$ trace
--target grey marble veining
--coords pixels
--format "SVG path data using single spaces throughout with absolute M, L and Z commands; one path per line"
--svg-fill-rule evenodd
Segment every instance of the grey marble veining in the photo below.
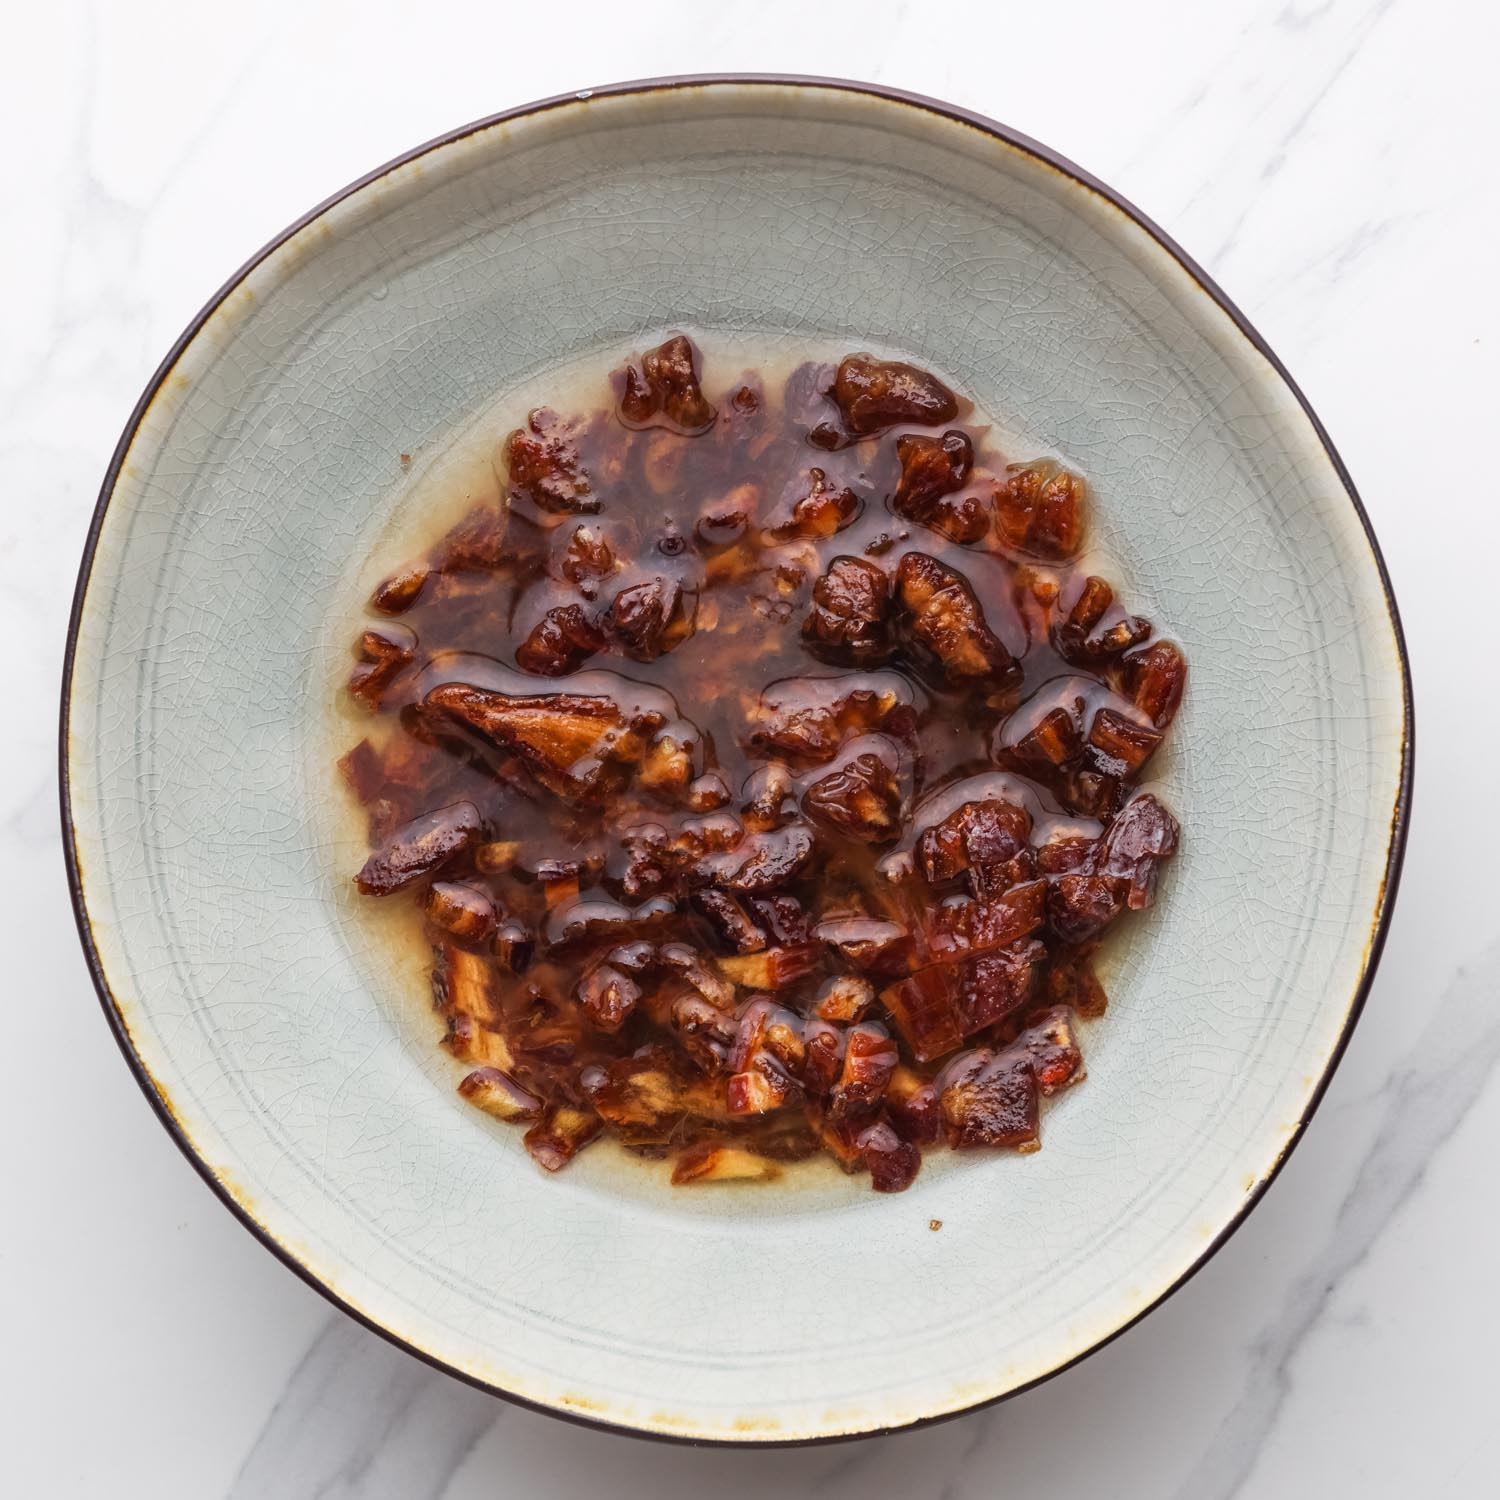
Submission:
M 1483 484 L 1500 312 L 1489 256 L 1497 215 L 1486 103 L 1495 22 L 1459 3 L 1228 4 L 1188 14 L 1164 1 L 1129 8 L 1084 2 L 1013 14 L 955 5 L 940 26 L 918 6 L 807 7 L 781 3 L 684 24 L 679 8 L 649 3 L 628 32 L 614 7 L 578 5 L 563 46 L 554 17 L 459 3 L 425 6 L 421 26 L 393 6 L 273 3 L 239 15 L 171 3 L 152 11 L 77 4 L 35 9 L 11 22 L 16 75 L 0 108 L 18 148 L 3 162 L 7 314 L 0 349 L 0 445 L 8 477 L 0 521 L 0 605 L 14 706 L 0 747 L 0 861 L 11 973 L 10 1079 L 0 1098 L 0 1158 L 10 1209 L 0 1284 L 8 1342 L 0 1484 L 9 1494 L 485 1498 L 499 1494 L 722 1495 L 1117 1496 L 1129 1500 L 1436 1494 L 1447 1483 L 1483 1494 L 1500 1460 L 1483 1379 L 1500 1306 L 1487 1252 L 1498 1226 L 1493 1177 L 1498 912 L 1478 868 L 1500 829 L 1473 749 L 1500 731 L 1489 682 L 1487 565 L 1500 531 Z M 75 946 L 52 805 L 55 697 L 72 575 L 99 479 L 134 397 L 176 333 L 229 270 L 286 221 L 378 160 L 462 120 L 529 97 L 616 77 L 726 67 L 859 75 L 959 100 L 1047 140 L 1132 196 L 1220 278 L 1303 382 L 1360 485 L 1393 571 L 1411 643 L 1422 733 L 1417 808 L 1400 908 L 1368 1010 L 1325 1104 L 1284 1174 L 1227 1249 L 1163 1308 L 1075 1370 L 1001 1407 L 920 1432 L 815 1450 L 727 1453 L 648 1445 L 580 1429 L 496 1402 L 426 1368 L 333 1312 L 234 1225 L 169 1146 L 114 1052 Z

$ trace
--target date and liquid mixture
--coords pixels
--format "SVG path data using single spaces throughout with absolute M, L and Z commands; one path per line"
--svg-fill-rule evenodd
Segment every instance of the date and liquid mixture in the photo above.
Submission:
M 1171 812 L 1137 783 L 1175 718 L 1187 672 L 1182 653 L 1079 566 L 1088 512 L 1083 478 L 1053 462 L 1012 463 L 987 449 L 967 403 L 927 371 L 863 354 L 798 367 L 778 390 L 748 372 L 705 392 L 699 351 L 679 334 L 612 374 L 608 405 L 590 413 L 535 409 L 496 455 L 503 503 L 482 505 L 375 590 L 347 690 L 374 723 L 339 766 L 366 813 L 370 856 L 355 878 L 364 896 L 417 902 L 433 947 L 432 991 L 471 1104 L 522 1129 L 530 1155 L 555 1172 L 601 1135 L 670 1164 L 674 1183 L 776 1178 L 781 1164 L 824 1152 L 883 1192 L 907 1188 L 930 1148 L 1036 1150 L 1042 1099 L 1083 1077 L 1076 1022 L 1105 1008 L 1091 957 L 1111 924 L 1148 906 L 1180 834 Z

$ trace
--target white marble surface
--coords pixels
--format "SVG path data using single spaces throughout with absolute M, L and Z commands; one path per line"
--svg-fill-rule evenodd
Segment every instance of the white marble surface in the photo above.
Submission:
M 5 1211 L 0 1239 L 0 1493 L 19 1495 L 470 1500 L 497 1495 L 724 1496 L 1108 1497 L 1189 1500 L 1495 1493 L 1500 1454 L 1488 1344 L 1500 1331 L 1494 1138 L 1500 1129 L 1500 911 L 1482 869 L 1500 831 L 1488 760 L 1498 735 L 1488 571 L 1500 545 L 1488 436 L 1497 389 L 1495 19 L 1467 0 L 962 4 L 926 8 L 898 0 L 725 6 L 464 3 L 58 4 L 10 11 L 0 113 L 10 148 L 0 163 L 0 444 L 7 480 L 0 516 L 0 618 L 9 651 L 9 729 L 0 741 L 0 902 L 10 966 L 0 1144 Z M 1420 712 L 1419 786 L 1403 891 L 1378 982 L 1340 1074 L 1300 1149 L 1243 1231 L 1169 1304 L 1079 1368 L 1002 1407 L 918 1433 L 798 1452 L 717 1452 L 664 1447 L 589 1432 L 494 1401 L 430 1371 L 344 1319 L 257 1246 L 205 1189 L 162 1132 L 114 1049 L 77 948 L 57 844 L 55 697 L 76 562 L 100 477 L 135 396 L 175 335 L 234 265 L 309 205 L 384 158 L 469 118 L 549 93 L 636 75 L 713 70 L 796 70 L 868 78 L 946 97 L 1003 119 L 1068 154 L 1138 202 L 1205 263 L 1282 354 L 1336 438 L 1382 539 L 1406 620 Z

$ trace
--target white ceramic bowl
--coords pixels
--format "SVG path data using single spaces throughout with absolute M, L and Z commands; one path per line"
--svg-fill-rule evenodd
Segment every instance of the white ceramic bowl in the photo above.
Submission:
M 893 1428 L 975 1407 L 1056 1372 L 1132 1322 L 1190 1274 L 1243 1216 L 1302 1129 L 1348 1036 L 1378 953 L 1399 864 L 1410 766 L 1410 701 L 1395 610 L 1372 536 L 1336 455 L 1285 373 L 1243 319 L 1167 239 L 1099 184 L 1035 144 L 947 106 L 867 88 L 808 80 L 704 79 L 630 85 L 553 100 L 466 128 L 375 173 L 310 214 L 238 272 L 172 350 L 131 419 L 105 483 L 81 572 L 64 697 L 64 810 L 80 928 L 109 1018 L 164 1122 L 223 1198 L 286 1262 L 371 1326 L 465 1378 L 547 1409 L 639 1431 L 698 1439 L 788 1441 Z M 337 817 L 326 709 L 347 666 L 351 586 L 407 494 L 395 454 L 435 455 L 469 416 L 554 368 L 682 327 L 776 345 L 892 346 L 950 373 L 987 409 L 1091 476 L 1098 537 L 1132 592 L 1186 646 L 1192 685 L 1162 777 L 1186 839 L 1163 901 L 1114 954 L 1111 1011 L 1088 1035 L 1089 1080 L 1048 1109 L 1040 1155 L 932 1159 L 910 1192 L 889 1198 L 817 1173 L 795 1189 L 666 1190 L 657 1173 L 591 1151 L 557 1179 L 543 1177 L 510 1133 L 462 1103 L 411 975 L 387 961 L 346 894 L 357 842 Z

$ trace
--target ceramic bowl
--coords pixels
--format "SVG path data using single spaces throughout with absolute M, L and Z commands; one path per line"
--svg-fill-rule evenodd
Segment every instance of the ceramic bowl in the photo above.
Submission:
M 1368 523 L 1320 424 L 1248 323 L 1167 238 L 1095 180 L 1009 130 L 934 102 L 840 82 L 733 77 L 634 84 L 555 99 L 467 127 L 374 173 L 312 212 L 239 271 L 175 345 L 131 418 L 105 483 L 81 572 L 64 694 L 63 809 L 79 925 L 107 1015 L 161 1119 L 226 1203 L 290 1266 L 369 1326 L 460 1377 L 541 1408 L 635 1431 L 693 1439 L 784 1442 L 897 1428 L 972 1408 L 1044 1379 L 1116 1334 L 1182 1282 L 1242 1218 L 1299 1135 L 1347 1038 L 1376 961 L 1399 867 L 1410 764 L 1410 703 L 1396 611 Z M 1161 903 L 1111 954 L 1111 1009 L 1088 1033 L 1089 1080 L 1048 1108 L 1039 1155 L 933 1156 L 910 1192 L 885 1198 L 833 1173 L 777 1188 L 667 1189 L 653 1170 L 596 1152 L 546 1178 L 509 1131 L 461 1102 L 414 977 L 383 949 L 348 893 L 360 852 L 332 774 L 329 706 L 345 673 L 359 581 L 413 493 L 398 452 L 420 469 L 495 399 L 680 328 L 775 346 L 893 347 L 946 372 L 1037 450 L 1065 454 L 1093 482 L 1096 538 L 1139 603 L 1185 645 L 1193 680 L 1161 779 L 1186 835 Z

